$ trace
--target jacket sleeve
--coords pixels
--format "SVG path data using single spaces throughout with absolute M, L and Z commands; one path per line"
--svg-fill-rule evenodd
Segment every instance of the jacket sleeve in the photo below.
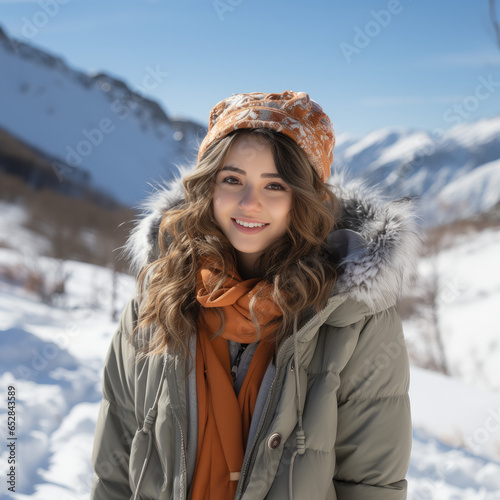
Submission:
M 91 500 L 117 500 L 129 499 L 132 494 L 129 485 L 129 462 L 131 441 L 137 427 L 134 408 L 133 364 L 135 359 L 135 351 L 129 339 L 137 320 L 135 302 L 133 297 L 124 309 L 120 319 L 119 325 L 112 339 L 105 363 L 103 378 L 103 397 L 100 408 L 95 432 L 92 462 L 95 473 L 92 486 L 91 495 Z
M 392 307 L 367 318 L 352 356 L 342 372 L 338 403 L 338 424 L 336 446 L 337 463 L 334 484 L 338 500 L 406 500 L 407 484 L 405 477 L 409 467 L 412 439 L 412 430 L 409 397 L 409 361 L 401 323 L 396 308 Z

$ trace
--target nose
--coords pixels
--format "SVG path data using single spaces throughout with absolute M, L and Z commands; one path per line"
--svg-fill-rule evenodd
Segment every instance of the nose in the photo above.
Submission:
M 261 207 L 261 201 L 258 192 L 254 187 L 249 185 L 243 190 L 241 198 L 239 204 L 239 208 L 245 211 L 245 212 L 249 212 L 260 211 Z

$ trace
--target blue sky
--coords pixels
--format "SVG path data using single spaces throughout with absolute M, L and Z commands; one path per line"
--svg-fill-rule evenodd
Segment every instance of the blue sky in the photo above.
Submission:
M 348 132 L 360 135 L 381 127 L 404 127 L 433 131 L 500 113 L 500 56 L 489 17 L 487 0 L 391 0 L 350 2 L 334 0 L 309 1 L 279 0 L 0 0 L 0 24 L 8 34 L 62 57 L 71 67 L 90 72 L 103 71 L 122 79 L 142 94 L 157 100 L 169 114 L 193 119 L 207 125 L 210 107 L 233 93 L 258 91 L 277 92 L 286 90 L 305 91 L 322 106 L 331 118 L 337 133 Z

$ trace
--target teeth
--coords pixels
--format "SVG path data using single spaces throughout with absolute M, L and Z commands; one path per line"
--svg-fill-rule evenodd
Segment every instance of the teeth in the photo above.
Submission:
M 253 228 L 258 227 L 262 227 L 268 224 L 263 223 L 250 223 L 241 221 L 237 219 L 235 219 L 238 224 L 243 226 L 246 227 Z

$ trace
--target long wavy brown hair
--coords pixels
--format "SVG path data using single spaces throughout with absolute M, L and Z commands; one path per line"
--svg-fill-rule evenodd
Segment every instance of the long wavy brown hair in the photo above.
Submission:
M 196 299 L 196 277 L 200 257 L 205 257 L 222 269 L 219 282 L 214 283 L 214 292 L 221 286 L 231 270 L 237 266 L 236 252 L 219 227 L 214 218 L 212 198 L 217 173 L 222 166 L 231 146 L 241 134 L 255 134 L 268 140 L 278 173 L 292 190 L 292 205 L 287 232 L 261 255 L 258 265 L 263 277 L 272 287 L 272 297 L 283 314 L 275 322 L 274 335 L 270 338 L 278 346 L 293 330 L 294 318 L 298 315 L 299 322 L 312 312 L 320 310 L 326 304 L 338 275 L 337 262 L 325 245 L 326 236 L 335 228 L 339 211 L 338 200 L 314 170 L 302 149 L 291 139 L 285 135 L 266 128 L 236 130 L 211 146 L 199 161 L 195 170 L 183 179 L 184 200 L 165 212 L 160 223 L 158 238 L 160 256 L 140 270 L 138 281 L 139 316 L 134 334 L 139 330 L 150 332 L 141 341 L 143 353 L 148 355 L 162 353 L 166 347 L 175 349 L 182 348 L 187 354 L 189 338 L 196 333 L 200 306 Z M 250 311 L 258 333 L 264 325 L 259 325 L 258 314 L 250 303 Z M 220 309 L 221 326 L 217 334 L 223 333 L 225 323 L 223 314 Z

